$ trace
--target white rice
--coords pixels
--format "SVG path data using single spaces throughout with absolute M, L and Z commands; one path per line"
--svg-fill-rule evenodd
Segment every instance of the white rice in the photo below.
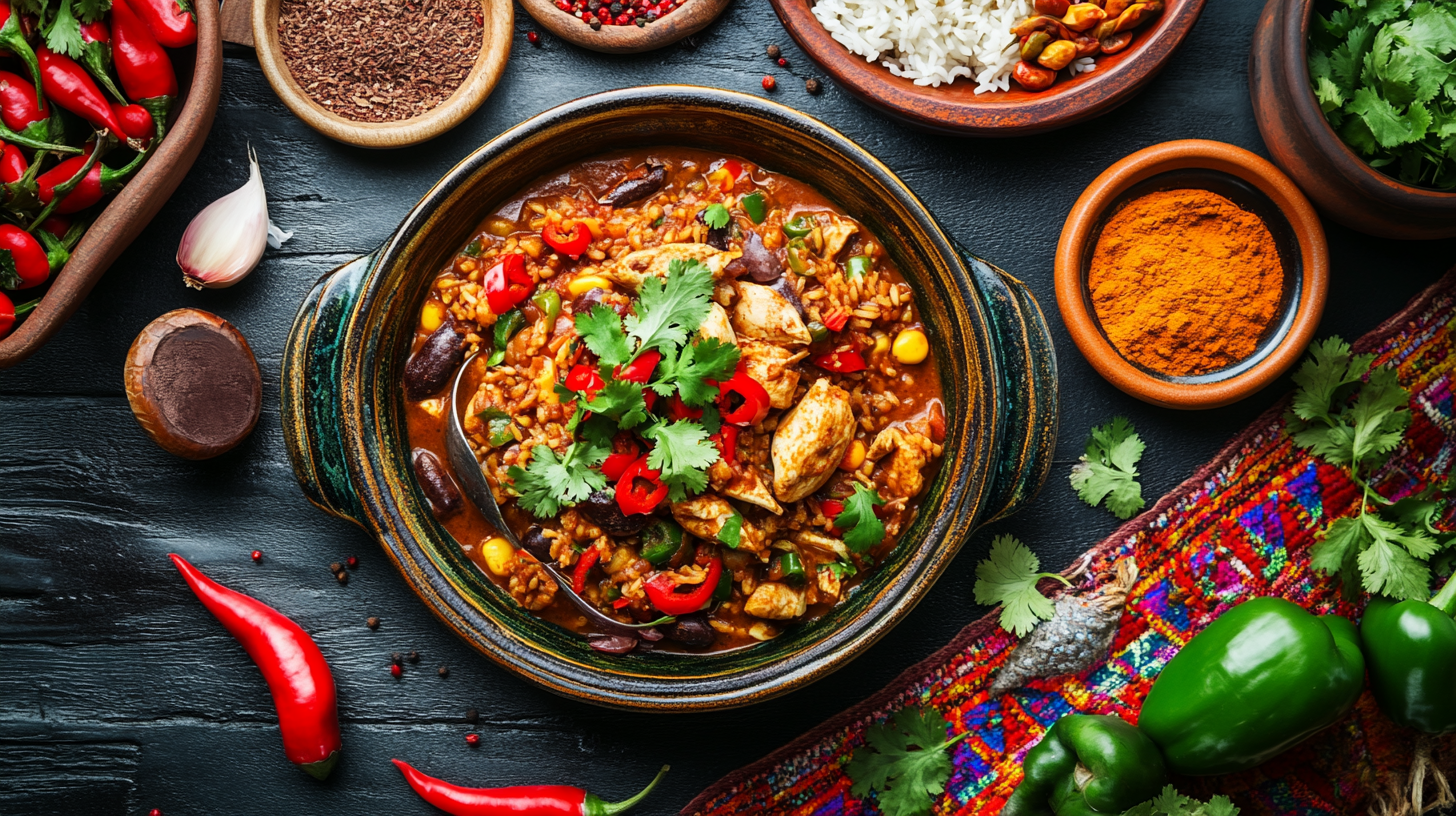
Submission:
M 1009 90 L 1011 74 L 1019 57 L 1017 39 L 1010 34 L 1010 27 L 1033 14 L 1031 0 L 820 0 L 813 6 L 813 14 L 838 43 L 870 62 L 880 61 L 894 75 L 911 79 L 917 85 L 937 86 L 968 76 L 976 82 L 975 93 Z M 1079 58 L 1068 69 L 1074 74 L 1093 70 L 1093 59 Z

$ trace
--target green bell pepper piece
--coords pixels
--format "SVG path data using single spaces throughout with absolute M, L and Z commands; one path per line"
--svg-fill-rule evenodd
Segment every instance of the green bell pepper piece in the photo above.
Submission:
M 1357 630 L 1347 619 L 1334 615 L 1316 616 L 1288 600 L 1258 597 L 1228 610 L 1194 638 L 1170 661 L 1154 683 L 1140 711 L 1139 726 L 1162 750 L 1169 770 L 1186 775 L 1226 774 L 1253 768 L 1288 749 L 1339 719 L 1354 703 L 1362 690 L 1365 668 Z
M 791 238 L 802 238 L 811 234 L 816 225 L 816 220 L 811 216 L 801 215 L 781 225 L 784 233 Z
M 532 297 L 532 302 L 545 316 L 548 329 L 553 327 L 560 313 L 561 305 L 561 296 L 554 290 L 548 289 L 538 293 Z
M 1143 732 L 1116 716 L 1075 714 L 1063 716 L 1050 728 L 1042 740 L 1028 752 L 1023 762 L 1024 777 L 1001 812 L 1002 816 L 1092 816 L 1096 814 L 1118 814 L 1157 795 L 1167 780 L 1163 760 L 1156 746 Z
M 756 224 L 763 224 L 767 214 L 767 207 L 765 199 L 761 192 L 756 191 L 746 195 L 739 199 L 739 204 L 752 221 Z
M 1456 578 L 1452 578 L 1429 602 L 1410 600 L 1397 602 L 1384 598 L 1372 598 L 1365 611 L 1360 629 L 1372 690 L 1381 710 L 1399 724 L 1430 734 L 1438 734 L 1456 731 L 1456 618 Z
M 873 260 L 867 256 L 854 256 L 849 258 L 846 264 L 846 279 L 863 278 L 873 269 Z
M 644 529 L 642 536 L 641 557 L 656 567 L 661 567 L 668 563 L 673 556 L 681 547 L 684 536 L 684 529 L 674 521 L 666 519 L 656 519 Z

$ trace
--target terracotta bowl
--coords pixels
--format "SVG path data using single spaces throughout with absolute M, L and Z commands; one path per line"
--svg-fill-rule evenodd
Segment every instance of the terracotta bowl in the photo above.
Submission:
M 174 106 L 175 117 L 163 142 L 132 180 L 108 203 L 77 246 L 70 259 L 50 284 L 37 308 L 17 326 L 14 332 L 0 341 L 0 368 L 8 368 L 26 359 L 48 341 L 72 315 L 112 263 L 144 229 L 176 189 L 200 153 L 218 106 L 222 69 L 222 49 L 218 23 L 219 7 L 215 0 L 201 0 L 192 6 L 197 16 L 198 40 L 194 47 L 168 50 L 178 77 L 181 97 Z M 28 290 L 10 294 L 17 303 L 34 297 Z
M 1163 407 L 1186 409 L 1214 408 L 1236 402 L 1268 385 L 1298 360 L 1313 337 L 1323 311 L 1328 281 L 1328 254 L 1323 230 L 1316 212 L 1292 181 L 1266 160 L 1233 145 L 1201 140 L 1165 142 L 1136 152 L 1106 169 L 1079 197 L 1067 219 L 1058 244 L 1055 263 L 1055 288 L 1060 312 L 1077 347 L 1098 372 L 1125 393 Z M 1092 252 L 1105 224 L 1123 203 L 1156 190 L 1202 188 L 1223 196 L 1260 217 L 1269 228 L 1279 252 L 1285 275 L 1280 316 L 1266 331 L 1253 355 L 1227 369 L 1196 376 L 1173 376 L 1149 370 L 1124 358 L 1107 339 L 1092 307 L 1087 281 Z
M 251 2 L 252 39 L 263 73 L 283 103 L 297 116 L 315 130 L 338 141 L 365 148 L 399 148 L 427 141 L 455 127 L 477 109 L 491 92 L 500 78 L 511 49 L 514 6 L 511 0 L 481 0 L 481 13 L 484 23 L 481 49 L 473 66 L 460 86 L 438 106 L 420 115 L 397 121 L 375 123 L 354 121 L 334 113 L 308 96 L 294 79 L 281 52 L 278 35 L 279 0 L 233 0 L 237 2 Z
M 1288 174 L 1327 216 L 1351 229 L 1382 237 L 1402 239 L 1432 239 L 1456 236 L 1456 193 L 1413 187 L 1370 167 L 1337 136 L 1324 116 L 1309 84 L 1307 42 L 1315 4 L 1307 0 L 1269 0 L 1254 31 L 1250 54 L 1250 87 L 1255 119 L 1272 158 Z
M 843 87 L 865 102 L 921 129 L 956 135 L 1006 137 L 1049 131 L 1099 116 L 1122 104 L 1159 72 L 1192 27 L 1204 5 L 1204 0 L 1170 0 L 1161 17 L 1139 30 L 1132 46 L 1117 55 L 1097 56 L 1097 69 L 1068 80 L 1063 71 L 1053 87 L 1040 93 L 1024 92 L 1012 81 L 1012 91 L 974 94 L 975 83 L 964 78 L 940 87 L 918 86 L 847 50 L 826 31 L 812 13 L 812 0 L 771 0 L 780 20 L 796 43 Z
M 958 248 L 903 183 L 857 144 L 812 118 L 763 99 L 712 89 L 662 85 L 597 94 L 550 110 L 502 134 L 465 159 L 433 188 L 378 250 L 324 277 L 303 304 L 286 345 L 282 383 L 283 423 L 293 467 L 307 496 L 320 508 L 360 524 L 380 541 L 410 586 L 445 624 L 497 663 L 555 692 L 608 706 L 677 711 L 744 705 L 790 691 L 842 666 L 890 630 L 924 596 L 977 526 L 1015 510 L 1035 492 L 1048 470 L 1055 438 L 1056 378 L 1050 336 L 1036 303 L 1022 284 Z M 534 180 L 599 151 L 647 145 L 688 146 L 738 154 L 811 184 L 882 238 L 913 287 L 936 348 L 949 421 L 943 462 L 910 528 L 893 554 L 836 609 L 771 641 L 728 652 L 696 656 L 662 652 L 616 656 L 591 650 L 584 638 L 528 613 L 481 573 L 433 516 L 411 470 L 401 378 L 415 323 L 432 280 L 487 214 Z
M 703 29 L 721 14 L 730 0 L 690 0 L 658 21 L 642 26 L 605 26 L 595 31 L 586 23 L 558 8 L 552 0 L 521 0 L 523 7 L 541 26 L 553 34 L 580 47 L 599 52 L 624 54 L 645 52 L 666 46 Z

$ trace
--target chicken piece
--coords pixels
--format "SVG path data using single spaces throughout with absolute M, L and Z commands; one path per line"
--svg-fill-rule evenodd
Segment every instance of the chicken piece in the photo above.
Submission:
M 830 216 L 831 223 L 827 226 L 822 228 L 822 234 L 824 241 L 824 247 L 823 258 L 834 260 L 842 250 L 850 238 L 854 236 L 859 230 L 859 226 L 851 220 L 837 216 Z
M 770 403 L 773 408 L 783 409 L 791 407 L 800 375 L 792 366 L 808 355 L 807 351 L 793 353 L 779 346 L 754 340 L 745 339 L 738 342 L 742 362 L 748 375 L 765 387 L 770 397 Z
M 781 294 L 766 286 L 739 281 L 736 285 L 738 296 L 732 317 L 732 326 L 738 336 L 762 340 L 779 345 L 810 345 L 812 338 L 797 310 Z
M 818 551 L 829 556 L 829 560 L 850 560 L 850 554 L 843 541 L 812 530 L 803 530 L 794 535 L 793 540 L 798 544 L 806 548 Z
M 757 467 L 749 464 L 731 466 L 720 458 L 709 470 L 710 483 L 714 490 L 728 497 L 761 507 L 777 515 L 783 514 L 783 508 L 775 499 L 763 475 Z
M 848 391 L 830 384 L 828 378 L 821 378 L 812 385 L 801 401 L 783 416 L 771 442 L 771 453 L 774 470 L 774 491 L 780 502 L 788 503 L 800 500 L 818 490 L 832 475 L 852 442 L 856 426 Z
M 751 616 L 772 620 L 789 620 L 803 615 L 807 608 L 806 593 L 779 582 L 767 582 L 759 585 L 745 603 L 744 611 Z
M 891 456 L 883 482 L 885 488 L 881 495 L 888 500 L 896 498 L 908 499 L 918 495 L 925 485 L 922 470 L 932 459 L 929 451 L 930 441 L 924 434 L 907 431 L 901 428 L 892 426 L 884 429 L 877 435 L 866 454 L 869 460 L 878 461 L 887 455 Z
M 720 277 L 727 264 L 742 254 L 736 251 L 723 252 L 705 244 L 664 244 L 663 245 L 630 253 L 603 269 L 601 274 L 611 280 L 637 291 L 648 276 L 665 277 L 668 273 L 671 262 L 675 260 L 698 260 L 705 264 L 712 272 L 715 278 Z
M 714 338 L 725 344 L 734 345 L 738 344 L 737 338 L 729 321 L 728 315 L 723 306 L 713 302 L 710 306 L 709 314 L 699 329 L 698 335 L 702 338 Z
M 841 589 L 841 581 L 838 574 L 833 570 L 823 567 L 819 567 L 817 573 L 817 586 L 819 597 L 819 602 L 833 602 L 838 599 Z
M 766 536 L 763 531 L 739 513 L 726 500 L 712 493 L 705 493 L 690 500 L 672 504 L 671 509 L 674 519 L 690 534 L 709 541 L 718 541 L 720 533 L 729 520 L 736 516 L 741 519 L 738 550 L 747 553 L 758 553 L 766 548 Z

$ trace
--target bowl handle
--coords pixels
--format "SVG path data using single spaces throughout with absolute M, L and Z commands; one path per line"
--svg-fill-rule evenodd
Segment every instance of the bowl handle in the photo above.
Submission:
M 358 298 L 381 253 L 377 249 L 324 275 L 307 295 L 296 316 L 285 346 L 281 382 L 282 418 L 285 440 L 294 474 L 309 501 L 326 512 L 362 526 L 363 511 L 350 479 L 343 445 L 342 380 L 343 347 Z
M 1051 467 L 1057 434 L 1058 412 L 1058 385 L 1056 357 L 1048 325 L 1034 296 L 1022 282 L 997 267 L 973 255 L 957 244 L 957 250 L 965 263 L 988 316 L 998 379 L 997 385 L 999 450 L 981 521 L 982 525 L 1012 514 L 1033 497 L 1040 488 Z

